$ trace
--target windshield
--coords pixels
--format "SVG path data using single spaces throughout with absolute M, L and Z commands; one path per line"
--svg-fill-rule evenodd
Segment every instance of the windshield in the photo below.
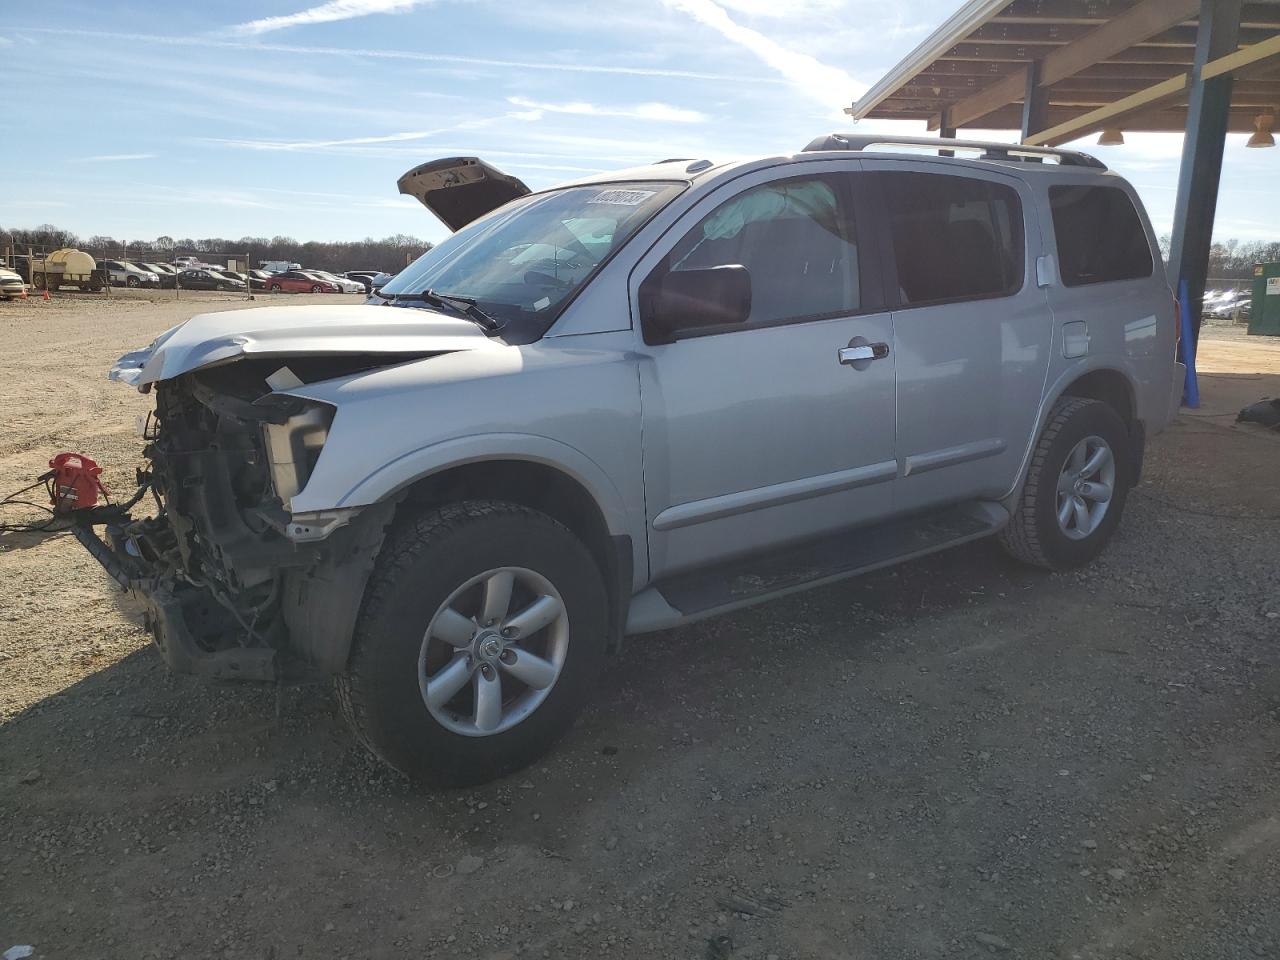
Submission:
M 652 216 L 684 188 L 683 183 L 643 182 L 618 185 L 572 187 L 519 198 L 469 225 L 422 256 L 381 288 L 383 298 L 417 295 L 429 290 L 438 295 L 470 298 L 500 325 L 529 320 L 545 329 L 597 268 Z

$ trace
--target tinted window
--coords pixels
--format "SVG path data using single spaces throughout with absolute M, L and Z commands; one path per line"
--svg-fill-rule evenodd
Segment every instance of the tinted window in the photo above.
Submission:
M 1024 272 L 1024 252 L 1021 204 L 1015 191 L 1008 186 L 983 180 L 928 173 L 890 172 L 878 174 L 886 202 L 900 290 L 905 306 L 1008 296 L 1021 289 Z
M 748 323 L 762 323 L 854 313 L 860 308 L 859 259 L 853 223 L 839 179 L 831 177 L 798 177 L 752 188 L 719 206 L 682 239 L 666 259 L 666 269 L 676 271 L 728 265 L 744 265 L 750 273 L 752 301 Z
M 1113 187 L 1059 185 L 1050 187 L 1049 194 L 1061 275 L 1065 286 L 1075 286 L 1152 276 L 1154 265 L 1147 237 L 1132 201 L 1124 191 Z

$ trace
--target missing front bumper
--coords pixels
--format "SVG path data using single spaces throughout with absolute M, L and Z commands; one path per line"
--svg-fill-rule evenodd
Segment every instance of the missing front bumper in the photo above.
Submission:
M 146 625 L 163 659 L 175 672 L 215 680 L 293 680 L 342 673 L 346 668 L 352 635 L 367 581 L 396 507 L 394 502 L 385 502 L 346 513 L 343 524 L 322 542 L 296 543 L 292 562 L 270 571 L 278 585 L 278 602 L 260 614 L 238 612 L 208 587 L 192 583 L 134 553 L 114 522 L 106 528 L 109 542 L 102 540 L 87 521 L 72 528 L 77 538 L 108 573 L 143 608 Z

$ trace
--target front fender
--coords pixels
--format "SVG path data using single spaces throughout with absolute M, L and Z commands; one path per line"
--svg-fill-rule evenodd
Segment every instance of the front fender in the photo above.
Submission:
M 365 477 L 338 499 L 337 507 L 361 506 L 385 500 L 415 482 L 450 468 L 488 460 L 524 460 L 548 466 L 561 471 L 581 484 L 598 505 L 611 535 L 631 535 L 622 495 L 603 468 L 583 452 L 565 442 L 538 435 L 515 433 L 485 433 L 454 438 L 422 447 L 384 465 Z M 300 508 L 295 498 L 295 509 L 305 509 L 305 503 Z

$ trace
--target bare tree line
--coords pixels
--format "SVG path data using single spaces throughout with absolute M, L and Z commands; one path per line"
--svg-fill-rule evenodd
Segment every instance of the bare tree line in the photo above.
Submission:
M 430 242 L 402 233 L 380 239 L 367 238 L 359 241 L 303 242 L 287 236 L 195 239 L 164 236 L 151 240 L 123 240 L 101 234 L 84 238 L 48 223 L 29 229 L 0 227 L 0 248 L 11 245 L 16 253 L 24 253 L 28 247 L 43 251 L 74 246 L 96 257 L 167 261 L 179 255 L 209 256 L 222 255 L 241 256 L 247 253 L 252 267 L 264 260 L 282 260 L 299 263 L 309 268 L 339 271 L 359 269 L 375 269 L 394 273 L 433 246 Z
M 168 260 L 177 255 L 227 254 L 239 256 L 247 252 L 253 267 L 261 260 L 286 260 L 314 268 L 327 270 L 376 269 L 394 273 L 433 246 L 430 242 L 403 233 L 376 240 L 324 242 L 316 241 L 301 242 L 288 236 L 195 239 L 164 236 L 149 241 L 121 240 L 109 236 L 95 235 L 83 240 L 74 233 L 46 223 L 32 229 L 6 228 L 0 225 L 0 247 L 12 245 L 19 254 L 27 247 L 50 250 L 67 246 L 78 247 L 96 256 Z M 1217 278 L 1246 278 L 1252 276 L 1255 263 L 1280 261 L 1280 240 L 1244 242 L 1230 239 L 1214 243 L 1210 253 L 1208 275 Z M 1170 237 L 1160 237 L 1161 250 L 1167 260 Z

